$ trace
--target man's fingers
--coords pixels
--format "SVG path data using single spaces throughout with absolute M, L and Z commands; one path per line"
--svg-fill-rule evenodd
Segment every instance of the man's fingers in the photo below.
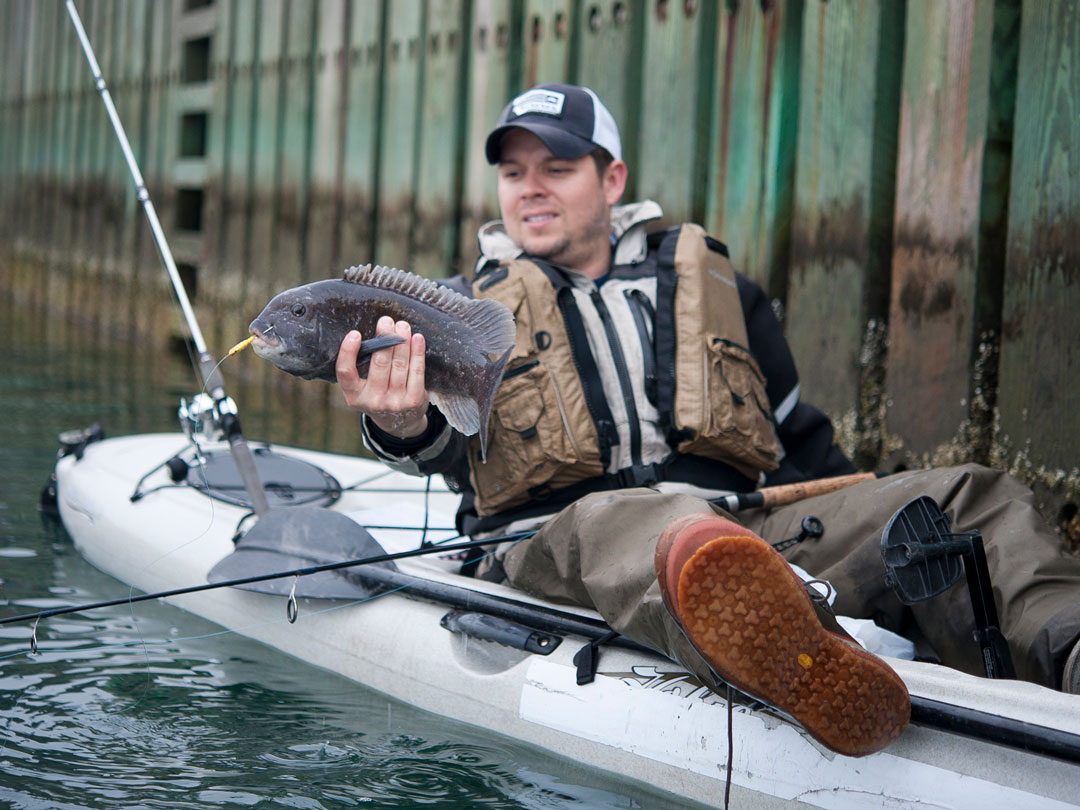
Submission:
M 394 330 L 397 335 L 403 338 L 404 342 L 393 347 L 391 351 L 389 380 L 388 391 L 392 394 L 404 394 L 407 388 L 410 366 L 410 358 L 411 350 L 410 341 L 412 332 L 410 325 L 404 321 L 398 321 L 395 325 Z
M 357 371 L 357 358 L 361 343 L 361 334 L 354 330 L 346 335 L 340 347 L 336 362 L 336 373 L 338 381 L 343 387 L 355 387 L 360 381 L 359 375 Z
M 380 350 L 371 355 L 369 370 L 367 377 L 367 384 L 373 391 L 384 392 L 388 388 L 391 370 L 391 357 L 392 351 Z M 393 319 L 387 316 L 382 316 L 376 324 L 376 335 L 387 335 L 395 333 L 395 325 Z
M 423 334 L 414 334 L 411 339 L 411 353 L 410 366 L 408 375 L 407 392 L 410 401 L 420 403 L 426 390 L 425 378 L 426 366 L 426 343 Z

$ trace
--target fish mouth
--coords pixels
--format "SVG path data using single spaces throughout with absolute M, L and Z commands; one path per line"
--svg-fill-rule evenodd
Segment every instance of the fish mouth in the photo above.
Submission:
M 264 323 L 256 319 L 250 324 L 249 329 L 250 334 L 254 336 L 253 348 L 257 353 L 260 350 L 274 349 L 281 345 L 281 339 L 275 334 L 273 334 L 273 326 Z

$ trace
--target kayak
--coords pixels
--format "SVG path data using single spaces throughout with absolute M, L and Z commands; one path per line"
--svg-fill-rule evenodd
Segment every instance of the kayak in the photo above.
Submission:
M 443 551 L 463 542 L 452 525 L 458 498 L 441 479 L 404 476 L 366 458 L 255 444 L 252 453 L 270 508 L 255 520 L 226 442 L 200 441 L 178 432 L 99 439 L 90 432 L 67 442 L 55 470 L 55 506 L 78 551 L 93 565 L 132 588 L 151 594 L 225 583 L 249 574 L 291 572 L 274 580 L 175 593 L 164 601 L 317 666 L 428 711 L 533 744 L 565 757 L 708 805 L 721 806 L 730 779 L 731 807 L 907 808 L 1080 808 L 1080 699 L 1020 681 L 977 678 L 929 663 L 889 659 L 912 693 L 912 724 L 889 749 L 857 760 L 827 751 L 779 712 L 748 699 L 708 690 L 671 660 L 610 633 L 594 611 L 544 602 L 508 587 L 460 575 L 461 552 Z M 304 567 L 411 553 L 419 548 L 424 554 L 297 575 Z M 595 652 L 595 668 L 578 665 L 590 657 Z

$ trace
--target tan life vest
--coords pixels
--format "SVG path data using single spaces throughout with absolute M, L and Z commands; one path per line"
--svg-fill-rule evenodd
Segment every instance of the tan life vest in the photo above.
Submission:
M 568 325 L 567 300 L 574 309 L 569 282 L 554 268 L 518 258 L 481 274 L 473 283 L 473 296 L 498 299 L 514 312 L 517 333 L 503 381 L 495 397 L 489 430 L 487 463 L 480 463 L 478 438 L 469 443 L 471 478 L 478 515 L 492 515 L 587 479 L 605 477 L 615 428 L 595 371 L 595 365 L 581 330 Z M 715 251 L 700 226 L 688 225 L 666 232 L 659 248 L 656 324 L 659 409 L 668 426 L 669 442 L 679 453 L 691 453 L 726 462 L 751 479 L 776 467 L 780 451 L 765 391 L 765 380 L 747 347 L 746 326 L 733 272 L 725 253 Z M 577 372 L 580 367 L 593 381 L 591 385 Z

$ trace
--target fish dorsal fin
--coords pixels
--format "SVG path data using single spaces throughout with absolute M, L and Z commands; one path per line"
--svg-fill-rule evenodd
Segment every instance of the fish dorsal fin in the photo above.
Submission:
M 368 264 L 346 268 L 343 275 L 345 281 L 391 291 L 436 308 L 450 316 L 459 318 L 474 330 L 479 348 L 498 357 L 514 345 L 515 327 L 512 313 L 502 304 L 492 299 L 471 299 L 437 282 L 403 270 L 384 266 Z

